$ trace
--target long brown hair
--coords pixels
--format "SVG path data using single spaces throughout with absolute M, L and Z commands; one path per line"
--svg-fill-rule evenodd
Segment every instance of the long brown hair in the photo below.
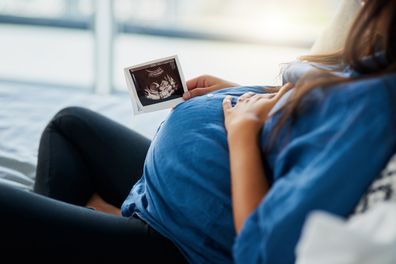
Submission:
M 396 0 L 368 0 L 362 8 L 352 26 L 345 44 L 344 48 L 333 53 L 329 54 L 302 56 L 300 60 L 325 64 L 337 64 L 344 63 L 351 66 L 352 69 L 362 74 L 360 78 L 368 78 L 394 72 L 396 72 Z M 281 113 L 280 119 L 272 131 L 273 136 L 279 132 L 281 128 L 285 126 L 288 120 L 291 122 L 296 119 L 300 110 L 305 109 L 303 98 L 312 90 L 318 88 L 325 88 L 336 84 L 350 82 L 358 78 L 346 78 L 338 77 L 326 71 L 318 71 L 309 73 L 301 78 L 295 86 L 295 91 L 286 104 L 277 111 Z M 373 61 L 376 63 L 375 67 L 366 64 L 362 62 L 363 57 L 374 56 L 379 50 L 384 52 L 386 64 L 382 61 Z

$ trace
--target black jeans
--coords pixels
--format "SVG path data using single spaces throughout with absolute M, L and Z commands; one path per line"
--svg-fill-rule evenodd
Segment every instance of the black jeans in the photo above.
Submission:
M 149 261 L 159 259 L 173 263 L 186 262 L 180 252 L 172 242 L 158 233 L 140 219 L 119 217 L 83 207 L 94 192 L 98 193 L 104 200 L 119 208 L 133 185 L 141 177 L 144 160 L 150 143 L 148 139 L 105 117 L 84 108 L 70 107 L 59 112 L 48 125 L 42 135 L 40 143 L 36 178 L 35 193 L 23 191 L 0 184 L 0 234 L 2 257 L 11 249 L 17 249 L 21 252 L 28 252 L 42 257 L 50 255 L 67 256 L 74 255 L 92 258 L 106 256 L 116 258 L 125 258 Z

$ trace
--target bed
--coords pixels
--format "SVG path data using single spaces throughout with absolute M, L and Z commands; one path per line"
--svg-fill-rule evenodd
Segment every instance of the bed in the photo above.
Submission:
M 115 95 L 97 95 L 85 91 L 36 87 L 2 83 L 0 88 L 0 182 L 27 190 L 32 190 L 34 182 L 38 148 L 40 136 L 45 126 L 55 113 L 64 107 L 73 105 L 86 107 L 99 112 L 111 118 L 132 129 L 136 130 L 147 137 L 152 138 L 160 122 L 165 118 L 169 111 L 165 110 L 134 117 L 133 114 L 130 99 L 127 93 L 122 93 Z

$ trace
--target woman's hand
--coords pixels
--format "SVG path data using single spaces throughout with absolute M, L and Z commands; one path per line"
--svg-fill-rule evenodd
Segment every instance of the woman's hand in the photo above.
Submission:
M 236 133 L 240 136 L 242 132 L 247 132 L 251 136 L 257 135 L 265 121 L 266 121 L 271 110 L 283 95 L 295 85 L 287 82 L 277 93 L 261 94 L 257 94 L 250 92 L 246 93 L 239 97 L 236 105 L 232 108 L 231 101 L 231 96 L 226 96 L 223 101 L 223 106 L 225 121 L 225 127 L 229 136 Z
M 266 121 L 271 110 L 279 99 L 294 85 L 286 83 L 278 92 L 266 94 L 262 94 L 246 93 L 240 96 L 236 105 L 232 108 L 231 101 L 231 97 L 227 96 L 223 102 L 225 125 L 227 132 L 230 160 L 232 204 L 235 229 L 238 234 L 247 218 L 259 205 L 268 192 L 269 185 L 266 179 L 257 135 L 261 128 L 263 123 Z
M 222 89 L 226 88 L 239 86 L 238 84 L 227 81 L 213 76 L 207 75 L 203 75 L 198 77 L 197 77 L 188 81 L 187 80 L 187 84 L 188 92 L 184 93 L 183 97 L 186 101 L 187 100 L 196 96 L 198 96 L 206 94 L 213 91 Z

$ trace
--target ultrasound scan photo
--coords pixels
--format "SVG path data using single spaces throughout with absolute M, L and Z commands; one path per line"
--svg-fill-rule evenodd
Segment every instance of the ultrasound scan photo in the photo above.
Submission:
M 139 100 L 143 106 L 154 104 L 177 98 L 182 97 L 184 91 L 182 85 L 180 75 L 175 60 L 170 60 L 146 66 L 141 69 L 131 69 L 130 71 Z

